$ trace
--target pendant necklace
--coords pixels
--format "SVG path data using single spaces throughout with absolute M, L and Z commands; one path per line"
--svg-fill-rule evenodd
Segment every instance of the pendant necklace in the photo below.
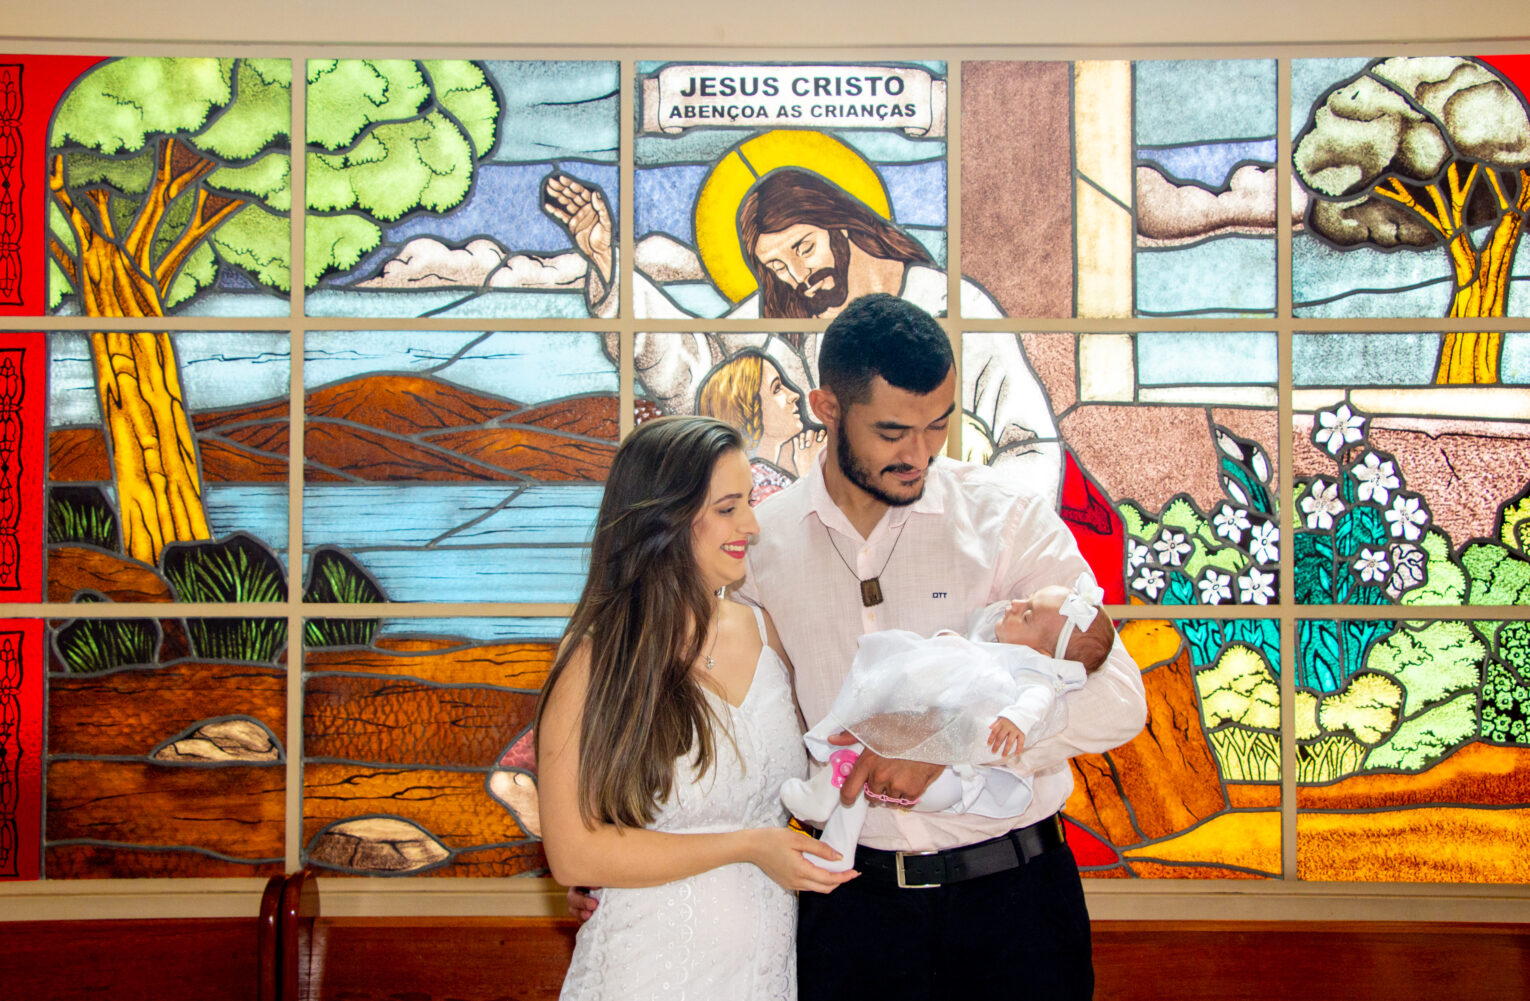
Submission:
M 714 656 L 720 635 L 721 618 L 720 605 L 724 589 L 718 589 L 717 596 L 719 604 L 714 613 L 715 626 L 713 639 L 710 650 L 704 657 L 704 665 L 706 670 L 710 672 L 715 670 Z
M 880 604 L 885 600 L 880 584 L 880 577 L 886 570 L 895 551 L 896 547 L 907 524 L 906 519 L 899 530 L 881 570 L 871 578 L 861 579 L 854 569 L 839 550 L 828 527 L 823 526 L 831 547 L 840 560 L 859 581 L 863 607 L 869 608 Z

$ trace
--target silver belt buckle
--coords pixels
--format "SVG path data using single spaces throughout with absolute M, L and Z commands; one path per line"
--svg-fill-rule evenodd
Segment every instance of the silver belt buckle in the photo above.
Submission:
M 904 864 L 905 857 L 912 856 L 926 856 L 939 854 L 939 850 L 929 851 L 900 851 L 895 853 L 895 865 L 896 883 L 899 888 L 913 888 L 918 889 L 935 888 L 943 884 L 935 883 L 915 884 L 907 883 L 906 878 Z

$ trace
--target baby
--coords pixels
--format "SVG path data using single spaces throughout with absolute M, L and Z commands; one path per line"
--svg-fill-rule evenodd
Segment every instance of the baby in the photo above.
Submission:
M 921 812 L 966 812 L 995 817 L 1019 816 L 1032 798 L 1031 780 L 1006 768 L 979 767 L 1015 756 L 1028 744 L 1061 730 L 1067 716 L 1058 696 L 1083 686 L 1085 676 L 1103 664 L 1115 640 L 1109 617 L 1099 613 L 1104 594 L 1085 573 L 1073 587 L 1045 586 L 1026 598 L 998 602 L 976 612 L 967 638 L 945 630 L 928 639 L 898 629 L 864 635 L 851 670 L 828 716 L 804 736 L 813 757 L 831 764 L 809 779 L 787 781 L 780 796 L 798 819 L 823 827 L 823 840 L 841 853 L 839 862 L 808 857 L 825 868 L 844 869 L 853 864 L 855 847 L 868 805 L 864 794 L 850 807 L 840 808 L 839 789 L 863 746 L 885 756 L 947 765 L 918 801 L 886 801 Z M 843 730 L 855 736 L 861 747 L 837 748 L 827 738 Z

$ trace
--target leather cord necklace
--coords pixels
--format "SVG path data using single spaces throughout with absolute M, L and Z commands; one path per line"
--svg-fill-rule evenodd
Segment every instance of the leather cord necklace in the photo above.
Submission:
M 906 519 L 899 530 L 881 570 L 874 577 L 862 579 L 839 550 L 827 525 L 823 526 L 827 538 L 832 549 L 851 574 L 859 581 L 863 606 L 869 608 L 880 604 L 885 600 L 880 584 L 880 578 L 890 563 L 907 523 Z

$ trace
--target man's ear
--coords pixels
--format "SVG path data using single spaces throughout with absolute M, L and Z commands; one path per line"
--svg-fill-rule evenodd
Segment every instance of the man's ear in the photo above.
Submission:
M 827 428 L 837 428 L 841 416 L 839 404 L 833 392 L 826 388 L 820 387 L 809 390 L 808 399 L 809 406 L 814 416 Z

